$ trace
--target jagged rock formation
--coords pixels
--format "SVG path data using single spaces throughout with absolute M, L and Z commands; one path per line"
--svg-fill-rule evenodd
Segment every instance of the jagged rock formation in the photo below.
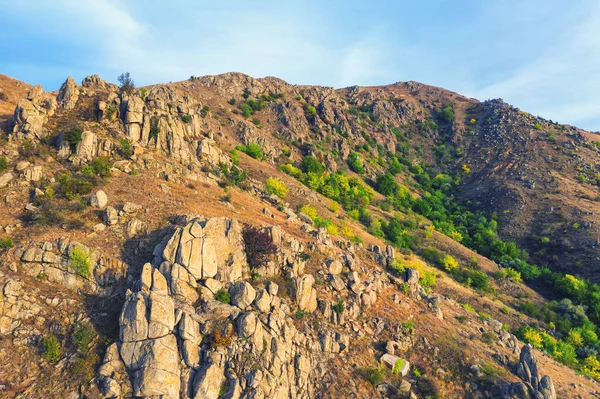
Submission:
M 525 345 L 521 350 L 520 359 L 517 368 L 517 375 L 524 381 L 505 385 L 501 391 L 502 398 L 537 399 L 556 399 L 556 395 L 552 379 L 548 376 L 541 377 L 537 368 L 537 364 L 531 345 Z
M 241 278 L 249 275 L 242 244 L 239 224 L 236 220 L 224 218 L 197 218 L 190 221 L 156 248 L 153 264 L 147 263 L 133 291 L 128 291 L 120 322 L 120 341 L 117 345 L 120 356 L 132 382 L 131 390 L 135 396 L 149 397 L 162 395 L 166 398 L 216 398 L 221 395 L 228 398 L 311 398 L 318 383 L 318 378 L 326 370 L 318 364 L 326 359 L 316 354 L 344 351 L 348 346 L 348 338 L 342 335 L 320 337 L 298 331 L 290 317 L 290 308 L 277 294 L 277 285 L 271 281 L 264 287 L 254 287 Z M 106 397 L 126 390 L 115 381 L 124 379 L 116 373 L 121 369 L 113 349 L 109 349 L 101 372 L 100 383 Z M 312 275 L 304 275 L 296 280 L 295 298 L 300 308 L 309 312 L 316 311 L 317 304 Z M 213 296 L 219 287 L 228 288 L 231 295 L 231 305 L 216 301 Z M 278 245 L 282 245 L 281 231 L 274 237 Z M 202 304 L 196 305 L 200 296 Z

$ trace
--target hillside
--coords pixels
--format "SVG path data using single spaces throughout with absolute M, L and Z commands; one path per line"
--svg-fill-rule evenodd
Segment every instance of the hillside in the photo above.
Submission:
M 293 85 L 272 77 L 255 79 L 237 72 L 139 88 L 117 87 L 94 75 L 77 84 L 70 78 L 53 94 L 0 75 L 0 200 L 0 360 L 0 393 L 7 398 L 454 398 L 600 398 L 597 326 L 600 322 L 598 219 L 600 203 L 600 135 L 532 116 L 497 99 L 483 102 L 413 81 L 377 87 L 333 88 Z

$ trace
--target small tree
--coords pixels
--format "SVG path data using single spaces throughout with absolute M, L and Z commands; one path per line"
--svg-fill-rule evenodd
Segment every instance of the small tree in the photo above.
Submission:
M 248 264 L 252 268 L 263 266 L 270 258 L 273 255 L 277 252 L 277 246 L 274 244 L 269 232 L 250 225 L 245 225 L 242 232 Z
M 266 193 L 273 194 L 282 199 L 285 199 L 288 192 L 288 189 L 284 182 L 274 177 L 269 177 L 266 181 Z
M 131 77 L 129 72 L 125 72 L 118 76 L 118 81 L 120 85 L 121 92 L 124 92 L 130 95 L 135 88 L 135 84 L 132 78 Z

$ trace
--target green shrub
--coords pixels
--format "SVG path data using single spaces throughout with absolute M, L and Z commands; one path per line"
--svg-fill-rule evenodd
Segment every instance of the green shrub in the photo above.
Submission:
M 443 121 L 447 123 L 453 123 L 455 119 L 455 115 L 453 107 L 453 104 L 446 104 L 438 113 L 440 119 Z
M 93 177 L 85 175 L 73 175 L 66 173 L 64 173 L 56 178 L 57 184 L 57 194 L 69 200 L 73 200 L 80 197 L 82 195 L 86 195 L 90 193 L 94 187 L 94 183 Z
M 248 104 L 244 102 L 240 104 L 240 108 L 244 117 L 248 118 L 252 116 L 253 112 L 253 111 L 252 107 Z
M 76 246 L 70 251 L 71 266 L 76 272 L 76 273 L 85 278 L 89 277 L 91 272 L 92 264 L 89 253 L 80 246 Z
M 0 250 L 7 249 L 13 247 L 13 241 L 11 238 L 7 237 L 0 239 Z
M 234 166 L 229 167 L 227 164 L 220 162 L 218 168 L 219 166 L 219 172 L 222 179 L 222 185 L 227 186 L 237 186 L 243 189 L 247 187 L 245 183 L 247 177 L 247 173 L 244 169 Z
M 356 152 L 352 152 L 348 158 L 348 164 L 351 170 L 359 174 L 364 174 L 365 170 L 361 156 L 357 153 Z
M 266 193 L 273 194 L 282 199 L 286 198 L 288 191 L 288 189 L 284 182 L 274 177 L 269 177 L 266 181 Z
M 297 178 L 301 176 L 302 172 L 301 170 L 297 168 L 293 165 L 288 163 L 289 164 L 284 164 L 280 166 L 279 170 L 293 177 Z
M 475 312 L 475 310 L 470 304 L 466 303 L 462 304 L 463 308 L 469 312 Z
M 142 100 L 146 100 L 145 99 L 147 95 L 147 91 L 148 92 L 146 88 L 141 88 L 140 91 L 140 97 Z
M 309 105 L 306 110 L 306 111 L 309 115 L 314 116 L 317 114 L 316 108 L 313 106 L 311 106 Z
M 417 379 L 421 377 L 422 374 L 418 367 L 415 364 L 413 367 L 413 374 Z
M 95 335 L 95 331 L 90 325 L 86 323 L 82 323 L 77 325 L 74 329 L 73 334 L 73 342 L 78 349 L 81 353 L 87 352 L 89 345 L 93 339 Z
M 226 290 L 222 289 L 220 289 L 214 294 L 215 300 L 216 300 L 225 304 L 230 304 L 231 300 L 230 294 Z
M 65 133 L 64 138 L 68 143 L 72 151 L 75 151 L 78 143 L 82 141 L 83 126 L 75 126 L 77 127 L 73 127 Z
M 228 102 L 229 104 L 233 106 L 234 104 L 235 106 L 236 102 L 235 98 L 231 98 Z
M 421 276 L 419 280 L 419 284 L 424 287 L 427 288 L 433 287 L 435 286 L 437 282 L 435 273 L 427 271 L 422 271 Z
M 181 120 L 185 123 L 190 123 L 192 121 L 192 117 L 189 115 L 183 115 L 182 117 L 181 115 Z
M 60 359 L 61 355 L 61 351 L 60 344 L 56 336 L 50 335 L 42 340 L 41 345 L 42 343 L 43 357 L 52 363 L 57 363 Z
M 390 196 L 396 194 L 400 188 L 400 186 L 395 180 L 394 175 L 388 173 L 377 176 L 377 188 L 379 192 L 385 196 Z
M 204 106 L 203 106 L 200 112 L 200 116 L 203 118 L 205 118 L 208 114 L 209 110 L 210 112 L 210 107 L 206 105 Z
M 89 163 L 85 165 L 83 165 L 81 169 L 82 173 L 86 176 L 97 176 L 103 178 L 110 176 L 110 171 L 112 164 L 108 158 L 104 157 L 98 157 Z
M 300 168 L 303 172 L 308 173 L 321 174 L 325 171 L 325 167 L 313 156 L 308 156 L 304 157 L 300 166 Z
M 341 301 L 333 305 L 333 309 L 336 313 L 340 314 L 344 312 L 345 308 L 345 304 Z
M 403 359 L 399 358 L 400 359 L 397 359 L 392 370 L 393 374 L 399 374 L 402 369 L 404 366 L 405 362 Z
M 251 157 L 255 159 L 263 159 L 264 155 L 260 146 L 258 143 L 251 143 L 247 145 L 237 145 L 236 149 L 245 153 Z
M 238 150 L 234 149 L 232 149 L 230 153 L 230 155 L 233 165 L 239 165 L 240 160 L 239 158 L 239 154 Z
M 122 138 L 119 142 L 120 146 L 120 151 L 121 155 L 125 158 L 130 158 L 133 154 L 132 144 L 130 140 L 126 138 Z
M 307 312 L 299 308 L 295 311 L 295 318 L 299 320 L 303 319 L 307 314 Z
M 0 172 L 4 171 L 7 167 L 8 166 L 8 162 L 6 157 L 2 156 L 1 158 L 0 156 Z
M 114 120 L 117 111 L 116 108 L 112 105 L 108 107 L 106 111 L 106 116 L 110 121 Z
M 459 269 L 459 265 L 458 261 L 455 258 L 450 255 L 446 255 L 441 259 L 441 263 L 444 269 L 449 272 L 453 272 Z
M 374 386 L 376 386 L 380 384 L 383 380 L 383 376 L 379 368 L 367 368 L 363 370 L 363 374 L 366 380 L 372 384 Z

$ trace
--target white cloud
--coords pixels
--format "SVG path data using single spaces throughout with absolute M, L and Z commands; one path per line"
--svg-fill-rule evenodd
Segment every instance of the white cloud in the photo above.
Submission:
M 600 97 L 596 95 L 600 89 L 600 32 L 600 27 L 597 23 L 600 17 L 600 7 L 596 5 L 585 10 L 585 15 L 581 15 L 576 23 L 565 29 L 559 41 L 548 44 L 544 52 L 533 60 L 517 68 L 506 78 L 473 91 L 472 95 L 482 99 L 501 97 L 525 110 L 553 120 L 576 125 L 596 119 L 600 119 Z

